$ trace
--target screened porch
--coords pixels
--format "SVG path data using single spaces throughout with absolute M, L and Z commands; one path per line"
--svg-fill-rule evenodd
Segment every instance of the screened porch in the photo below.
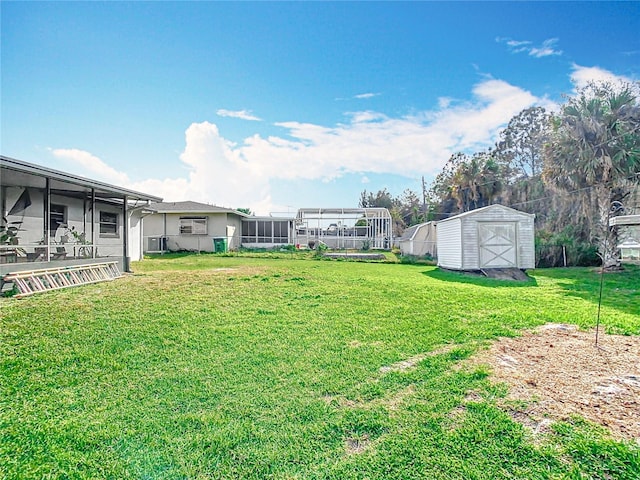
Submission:
M 108 260 L 118 261 L 121 270 L 127 270 L 129 258 L 138 250 L 140 223 L 144 209 L 148 202 L 158 198 L 38 166 L 6 157 L 0 157 L 0 213 L 0 275 L 12 272 L 63 266 L 86 264 Z

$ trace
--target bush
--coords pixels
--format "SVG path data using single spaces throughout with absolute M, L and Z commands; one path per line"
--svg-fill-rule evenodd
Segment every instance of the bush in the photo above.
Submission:
M 539 267 L 560 267 L 565 266 L 565 256 L 566 258 L 566 266 L 596 266 L 601 263 L 596 245 L 578 239 L 569 225 L 563 231 L 554 234 L 544 231 L 536 232 L 536 237 L 535 241 L 537 265 Z
M 436 263 L 433 257 L 427 254 L 423 256 L 409 255 L 401 255 L 399 259 L 401 264 L 420 265 L 435 265 Z

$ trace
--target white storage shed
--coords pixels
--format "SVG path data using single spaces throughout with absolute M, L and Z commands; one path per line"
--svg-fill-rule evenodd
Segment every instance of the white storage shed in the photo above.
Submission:
M 436 222 L 431 221 L 409 227 L 404 231 L 402 236 L 398 240 L 398 244 L 401 251 L 402 255 L 408 255 L 419 256 L 430 255 L 432 258 L 436 258 Z
M 535 269 L 534 215 L 496 204 L 463 213 L 437 222 L 437 247 L 438 267 L 456 270 L 475 270 L 499 268 Z

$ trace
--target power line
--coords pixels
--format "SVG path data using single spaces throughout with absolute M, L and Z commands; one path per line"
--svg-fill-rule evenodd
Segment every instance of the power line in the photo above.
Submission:
M 553 194 L 538 198 L 521 202 L 512 203 L 506 206 L 512 207 L 525 205 L 541 201 L 550 199 L 556 196 L 569 196 L 584 191 L 593 189 L 599 186 L 626 180 L 631 180 L 637 177 L 640 182 L 640 172 L 637 173 L 632 175 L 615 181 L 601 182 L 596 183 L 589 186 L 583 187 L 569 191 L 563 191 L 559 190 L 554 192 Z M 431 211 L 431 215 L 446 216 L 450 216 L 454 213 L 445 211 L 435 212 Z

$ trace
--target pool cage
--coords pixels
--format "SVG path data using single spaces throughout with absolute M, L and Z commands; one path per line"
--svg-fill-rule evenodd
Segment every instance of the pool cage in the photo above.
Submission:
M 295 222 L 295 233 L 296 243 L 302 246 L 309 246 L 314 247 L 321 243 L 326 245 L 330 249 L 343 250 L 352 249 L 357 250 L 380 249 L 389 250 L 393 243 L 393 227 L 391 215 L 386 208 L 303 208 L 298 210 Z

